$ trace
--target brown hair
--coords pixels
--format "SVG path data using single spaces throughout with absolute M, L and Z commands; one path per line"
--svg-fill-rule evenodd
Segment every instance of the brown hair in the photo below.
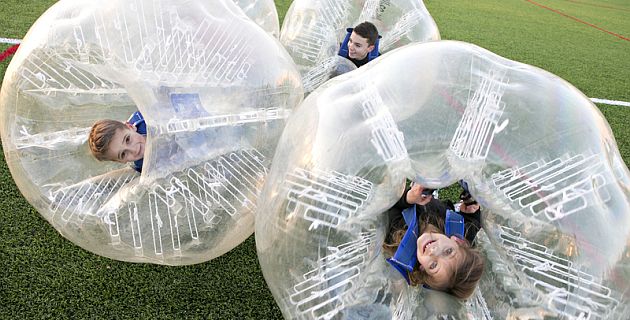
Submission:
M 354 27 L 353 31 L 358 35 L 362 37 L 367 39 L 368 46 L 369 45 L 374 45 L 376 41 L 378 38 L 378 31 L 375 25 L 367 21 L 361 23 Z
M 109 145 L 117 129 L 126 129 L 127 127 L 123 122 L 107 119 L 97 121 L 94 125 L 93 125 L 89 134 L 88 141 L 89 148 L 93 156 L 100 161 L 107 160 L 112 160 L 105 157 L 105 153 L 109 150 Z
M 463 257 L 460 264 L 453 271 L 449 282 L 444 288 L 440 288 L 426 272 L 419 269 L 419 263 L 417 263 L 412 271 L 408 273 L 411 285 L 414 286 L 425 284 L 437 290 L 443 291 L 452 295 L 460 299 L 466 299 L 473 293 L 483 273 L 485 266 L 485 260 L 479 251 L 472 248 L 467 240 L 457 241 L 460 248 L 460 252 Z M 392 235 L 392 244 L 383 243 L 383 248 L 386 253 L 393 256 L 399 245 L 406 231 L 406 228 L 397 230 Z M 432 224 L 422 221 L 420 226 L 421 234 L 427 231 L 443 233 Z

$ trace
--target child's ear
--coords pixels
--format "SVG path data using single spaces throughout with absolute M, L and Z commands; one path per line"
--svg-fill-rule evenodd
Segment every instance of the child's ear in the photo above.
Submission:
M 370 45 L 369 47 L 368 45 L 368 50 L 366 51 L 371 52 L 375 47 L 375 45 Z
M 128 122 L 125 122 L 125 125 L 129 128 L 135 131 L 135 126 L 132 124 Z

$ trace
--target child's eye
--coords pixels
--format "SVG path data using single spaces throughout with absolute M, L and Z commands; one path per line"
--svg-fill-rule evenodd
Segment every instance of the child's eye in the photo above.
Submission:
M 451 255 L 454 251 L 454 249 L 453 248 L 449 248 L 445 250 L 446 255 Z
M 130 141 L 130 136 L 126 136 L 125 141 L 127 143 L 131 142 Z
M 437 262 L 432 262 L 430 266 L 428 267 L 431 269 L 435 269 L 437 266 Z
M 124 159 L 126 154 L 125 153 L 124 151 L 122 154 L 121 152 L 121 157 L 119 158 Z

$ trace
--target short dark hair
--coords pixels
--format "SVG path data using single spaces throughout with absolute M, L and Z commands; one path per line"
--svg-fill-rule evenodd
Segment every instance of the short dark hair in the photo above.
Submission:
M 354 27 L 353 31 L 358 35 L 364 38 L 366 38 L 369 45 L 374 45 L 378 37 L 378 31 L 375 25 L 367 21 L 361 23 Z

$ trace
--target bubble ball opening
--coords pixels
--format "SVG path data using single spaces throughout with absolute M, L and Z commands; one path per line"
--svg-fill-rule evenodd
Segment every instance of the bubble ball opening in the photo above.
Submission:
M 287 124 L 281 138 L 256 212 L 256 242 L 258 255 L 266 282 L 286 318 L 322 319 L 367 317 L 420 319 L 442 314 L 471 319 L 545 315 L 563 318 L 621 318 L 628 313 L 630 213 L 630 175 L 618 151 L 611 130 L 601 113 L 580 91 L 562 79 L 543 70 L 501 57 L 475 45 L 453 41 L 441 41 L 404 46 L 357 70 L 326 82 L 304 100 Z M 434 290 L 408 287 L 402 277 L 385 262 L 381 248 L 387 229 L 386 211 L 401 197 L 405 179 L 410 179 L 430 187 L 444 187 L 464 178 L 482 208 L 483 228 L 477 236 L 477 245 L 486 256 L 486 271 L 473 296 L 464 302 Z

